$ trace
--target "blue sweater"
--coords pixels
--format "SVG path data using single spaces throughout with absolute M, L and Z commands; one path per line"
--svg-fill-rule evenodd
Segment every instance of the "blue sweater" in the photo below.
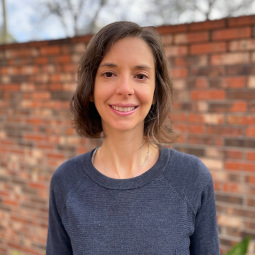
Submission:
M 58 168 L 53 175 L 51 182 L 47 250 L 46 255 L 115 255 L 167 255 L 219 255 L 219 245 L 213 184 L 210 172 L 199 159 L 193 156 L 181 153 L 171 149 L 165 148 L 160 150 L 160 155 L 158 160 L 152 168 L 140 176 L 129 179 L 113 179 L 105 176 L 95 169 L 91 160 L 93 151 L 76 157 L 67 161 Z

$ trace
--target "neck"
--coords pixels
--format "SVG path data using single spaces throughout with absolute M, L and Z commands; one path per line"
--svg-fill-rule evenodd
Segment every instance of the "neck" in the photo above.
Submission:
M 149 164 L 151 158 L 150 156 L 154 152 L 156 148 L 149 143 L 144 137 L 143 134 L 137 135 L 138 134 L 133 135 L 129 133 L 127 134 L 123 133 L 121 134 L 112 134 L 104 138 L 103 143 L 96 156 L 96 165 L 103 173 L 109 177 L 113 178 L 122 179 L 131 178 L 141 174 L 146 171 L 151 164 Z

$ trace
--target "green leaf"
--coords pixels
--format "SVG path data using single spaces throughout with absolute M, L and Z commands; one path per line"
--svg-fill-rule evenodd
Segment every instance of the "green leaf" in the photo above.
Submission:
M 249 236 L 247 237 L 242 241 L 234 246 L 226 255 L 246 255 L 248 248 L 248 246 L 250 241 L 250 237 Z

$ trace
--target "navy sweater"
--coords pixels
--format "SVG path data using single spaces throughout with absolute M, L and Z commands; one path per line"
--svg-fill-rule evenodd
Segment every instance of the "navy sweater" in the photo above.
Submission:
M 171 149 L 165 148 L 160 150 L 159 159 L 153 167 L 143 174 L 137 177 L 129 179 L 114 179 L 107 177 L 94 168 L 91 159 L 94 151 L 92 151 L 69 160 L 60 166 L 53 175 L 51 182 L 48 235 L 46 255 L 68 255 L 72 254 L 79 255 L 134 255 L 138 254 L 151 255 L 219 255 L 219 247 L 214 192 L 212 179 L 209 171 L 199 159 L 193 156 L 181 153 Z

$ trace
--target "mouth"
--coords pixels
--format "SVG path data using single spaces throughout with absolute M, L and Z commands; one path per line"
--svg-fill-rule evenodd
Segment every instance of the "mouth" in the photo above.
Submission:
M 133 106 L 125 107 L 115 106 L 111 105 L 110 107 L 117 111 L 122 112 L 129 112 L 137 108 L 137 106 Z

